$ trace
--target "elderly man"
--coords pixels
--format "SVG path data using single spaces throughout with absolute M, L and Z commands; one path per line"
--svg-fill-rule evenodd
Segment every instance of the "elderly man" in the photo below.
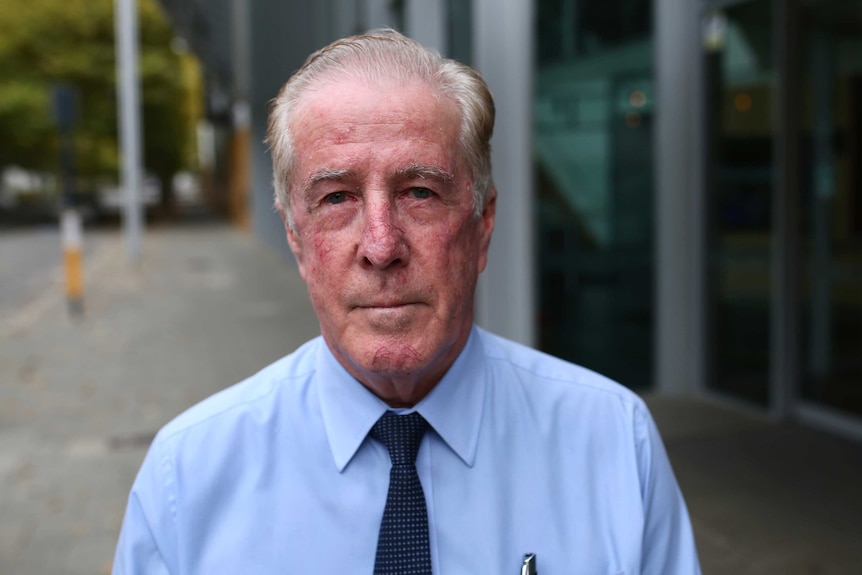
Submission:
M 495 118 L 492 97 L 476 71 L 431 52 L 393 31 L 383 31 L 341 40 L 315 53 L 284 87 L 272 104 L 268 135 L 274 162 L 276 205 L 320 323 L 322 335 L 247 380 L 195 406 L 159 431 L 133 487 L 115 558 L 114 573 L 228 574 L 341 573 L 506 574 L 696 574 L 699 568 L 687 512 L 654 423 L 639 397 L 597 374 L 489 334 L 473 325 L 473 297 L 477 279 L 485 266 L 494 223 L 497 194 L 491 180 L 489 143 Z

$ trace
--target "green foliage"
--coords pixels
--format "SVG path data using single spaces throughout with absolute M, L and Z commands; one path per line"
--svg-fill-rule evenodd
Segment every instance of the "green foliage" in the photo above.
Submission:
M 57 164 L 57 134 L 51 102 L 52 86 L 61 82 L 72 86 L 77 94 L 79 114 L 75 132 L 78 173 L 82 176 L 115 176 L 118 168 L 114 27 L 114 0 L 0 0 L 0 167 L 13 164 L 36 170 L 53 170 Z M 139 0 L 140 67 L 142 94 L 142 122 L 144 130 L 144 160 L 147 169 L 165 178 L 189 166 L 193 119 L 189 117 L 190 83 L 184 76 L 182 58 L 171 50 L 172 31 L 155 0 Z

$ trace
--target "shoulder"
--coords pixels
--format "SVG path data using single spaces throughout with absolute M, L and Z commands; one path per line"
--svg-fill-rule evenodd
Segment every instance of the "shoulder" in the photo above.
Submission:
M 235 420 L 242 418 L 251 413 L 263 416 L 275 408 L 281 393 L 300 392 L 299 388 L 310 379 L 315 370 L 315 360 L 318 347 L 323 340 L 319 337 L 309 341 L 292 353 L 265 367 L 250 377 L 207 398 L 183 412 L 163 427 L 157 435 L 157 440 L 166 441 L 202 426 L 211 431 L 218 427 L 231 427 Z
M 631 390 L 605 376 L 582 366 L 572 363 L 483 330 L 477 329 L 484 353 L 491 369 L 506 374 L 506 382 L 516 382 L 528 396 L 550 396 L 556 399 L 572 398 L 581 402 L 587 401 L 625 407 L 627 411 L 642 411 L 646 409 L 641 398 Z

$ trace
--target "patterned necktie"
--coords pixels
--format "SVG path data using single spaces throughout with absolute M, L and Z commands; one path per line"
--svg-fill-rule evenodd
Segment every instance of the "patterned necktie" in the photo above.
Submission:
M 415 466 L 415 461 L 421 441 L 428 423 L 416 412 L 400 416 L 388 410 L 371 429 L 371 436 L 385 445 L 389 451 L 392 463 L 389 488 L 380 530 L 374 570 L 375 575 L 415 574 L 420 575 L 431 575 L 431 566 L 427 512 L 423 490 Z

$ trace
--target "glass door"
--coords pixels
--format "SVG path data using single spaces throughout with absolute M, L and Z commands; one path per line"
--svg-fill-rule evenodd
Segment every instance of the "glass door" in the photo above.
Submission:
M 801 399 L 856 415 L 862 415 L 862 0 L 833 0 L 801 4 L 800 31 L 802 75 L 800 129 L 800 235 L 801 261 L 799 362 Z
M 708 33 L 705 37 L 707 159 L 706 163 L 707 225 L 707 385 L 711 390 L 766 407 L 769 403 L 771 271 L 773 252 L 771 239 L 773 226 L 771 219 L 774 178 L 773 137 L 774 130 L 773 97 L 775 74 L 773 56 L 772 1 L 756 0 L 728 7 L 707 16 Z

